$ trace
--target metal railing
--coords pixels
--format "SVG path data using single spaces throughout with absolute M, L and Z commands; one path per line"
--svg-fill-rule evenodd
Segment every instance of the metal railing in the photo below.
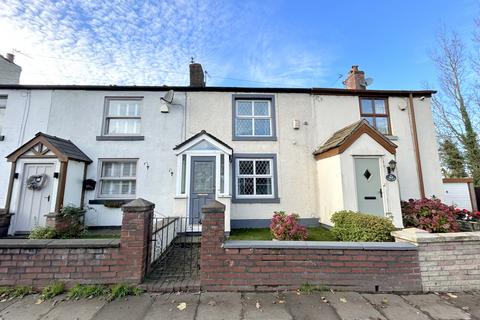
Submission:
M 198 274 L 201 224 L 195 224 L 193 219 L 182 217 L 155 217 L 153 220 L 152 242 L 150 260 L 150 278 L 169 278 L 182 279 L 196 277 Z

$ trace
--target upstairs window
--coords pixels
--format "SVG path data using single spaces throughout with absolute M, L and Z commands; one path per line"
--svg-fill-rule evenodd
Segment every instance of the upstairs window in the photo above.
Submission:
M 391 134 L 390 121 L 389 111 L 388 106 L 388 102 L 386 98 L 365 98 L 361 97 L 360 100 L 360 104 L 361 118 L 366 120 L 381 133 L 387 135 Z
M 103 135 L 110 136 L 133 136 L 141 134 L 141 116 L 142 98 L 107 98 L 106 102 Z
M 136 193 L 136 176 L 137 160 L 101 160 L 100 165 L 100 187 L 99 196 L 102 198 L 111 198 L 115 199 L 134 198 Z
M 234 99 L 233 113 L 234 117 L 233 122 L 233 140 L 276 140 L 275 133 L 275 116 L 273 96 L 254 98 L 244 98 L 240 96 Z

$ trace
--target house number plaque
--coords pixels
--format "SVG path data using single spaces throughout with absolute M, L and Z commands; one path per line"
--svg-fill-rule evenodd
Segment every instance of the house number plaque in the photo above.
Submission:
M 396 180 L 396 176 L 393 174 L 387 174 L 386 176 L 386 180 L 392 182 Z

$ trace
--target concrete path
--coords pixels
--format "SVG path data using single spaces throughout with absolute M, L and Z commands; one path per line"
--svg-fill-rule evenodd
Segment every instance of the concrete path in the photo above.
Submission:
M 136 320 L 221 320 L 226 319 L 245 320 L 249 319 L 304 320 L 316 319 L 329 320 L 349 319 L 354 320 L 467 320 L 480 320 L 480 293 L 447 295 L 426 294 L 422 295 L 364 294 L 352 292 L 329 292 L 305 294 L 294 292 L 266 293 L 211 293 L 147 294 L 137 297 L 131 297 L 108 303 L 100 299 L 73 301 L 66 301 L 62 296 L 46 302 L 38 303 L 38 296 L 29 296 L 22 299 L 0 302 L 0 320 L 16 319 L 49 320 L 119 320 L 123 319 Z

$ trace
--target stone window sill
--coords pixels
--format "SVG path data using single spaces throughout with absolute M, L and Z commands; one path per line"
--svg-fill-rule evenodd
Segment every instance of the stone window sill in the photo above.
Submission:
M 145 137 L 143 136 L 97 136 L 96 139 L 98 141 L 141 141 L 145 140 Z

